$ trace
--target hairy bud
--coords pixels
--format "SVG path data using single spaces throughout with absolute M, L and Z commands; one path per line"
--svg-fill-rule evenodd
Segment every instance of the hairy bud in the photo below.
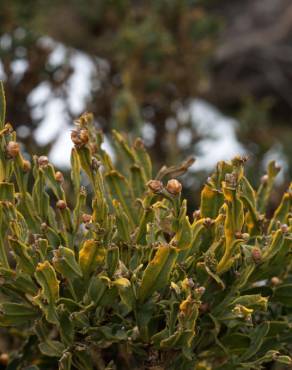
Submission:
M 81 147 L 86 144 L 89 140 L 88 130 L 86 129 L 79 129 L 77 130 L 72 130 L 71 135 L 71 139 L 74 144 L 78 147 Z
M 278 285 L 282 282 L 281 281 L 278 277 L 275 276 L 271 278 L 271 284 L 274 286 Z
M 9 157 L 14 158 L 18 155 L 20 151 L 20 147 L 18 143 L 14 141 L 10 141 L 7 145 L 6 147 L 7 155 L 8 153 Z
M 38 165 L 41 167 L 46 167 L 49 163 L 48 157 L 46 156 L 40 156 L 38 159 Z
M 255 247 L 252 250 L 252 257 L 255 263 L 258 264 L 261 262 L 262 258 L 261 250 L 259 248 Z
M 24 160 L 23 163 L 23 171 L 25 172 L 29 172 L 31 169 L 31 165 L 30 161 L 26 160 Z
M 62 173 L 63 172 L 57 171 L 55 174 L 55 180 L 60 183 L 63 183 L 64 181 L 64 177 Z
M 152 192 L 157 193 L 161 192 L 163 189 L 163 185 L 161 181 L 157 180 L 150 180 L 147 184 L 148 187 Z
M 56 202 L 56 207 L 59 209 L 65 209 L 67 206 L 66 202 L 62 200 L 58 200 L 57 204 Z
M 169 193 L 173 195 L 177 195 L 181 193 L 182 189 L 182 185 L 179 181 L 175 179 L 170 179 L 167 184 L 166 189 Z

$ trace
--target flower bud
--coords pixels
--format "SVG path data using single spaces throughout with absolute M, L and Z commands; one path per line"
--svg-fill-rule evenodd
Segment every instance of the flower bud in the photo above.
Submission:
M 72 130 L 71 133 L 71 139 L 73 143 L 77 146 L 79 146 L 83 143 L 82 142 L 80 138 L 77 130 Z
M 80 139 L 83 144 L 86 144 L 89 140 L 88 130 L 86 129 L 81 129 L 79 133 L 79 135 Z
M 88 223 L 92 220 L 92 216 L 89 214 L 84 213 L 83 215 L 82 213 L 82 222 L 84 223 Z
M 261 250 L 259 248 L 255 247 L 254 247 L 251 252 L 252 253 L 252 257 L 255 263 L 258 264 L 260 263 L 262 259 Z
M 78 130 L 72 130 L 71 135 L 71 139 L 74 144 L 78 147 L 80 147 L 86 144 L 89 140 L 88 130 L 86 129 L 80 129 Z
M 267 184 L 269 178 L 267 174 L 265 176 L 264 174 L 261 178 L 261 183 L 263 184 Z
M 201 215 L 201 211 L 199 210 L 197 210 L 193 212 L 193 218 L 196 220 L 200 219 Z
M 211 227 L 214 223 L 215 221 L 212 219 L 208 217 L 206 218 L 205 219 L 203 223 L 203 225 L 207 228 Z
M 150 180 L 147 184 L 148 187 L 152 192 L 157 193 L 161 192 L 163 189 L 163 185 L 161 181 L 157 180 Z
M 283 234 L 284 234 L 288 233 L 289 229 L 287 224 L 281 224 L 280 228 Z
M 55 174 L 55 180 L 60 183 L 63 183 L 64 181 L 64 177 L 62 173 L 63 172 L 57 171 Z
M 38 159 L 38 165 L 41 167 L 46 167 L 49 163 L 48 157 L 46 156 L 40 156 Z
M 23 171 L 25 172 L 29 172 L 31 169 L 31 165 L 30 161 L 26 160 L 24 160 L 23 163 Z
M 271 284 L 274 286 L 278 285 L 282 282 L 281 281 L 278 277 L 275 276 L 271 278 Z
M 201 286 L 197 288 L 196 287 L 195 292 L 201 296 L 205 293 L 206 289 L 204 286 Z
M 2 353 L 0 356 L 0 364 L 4 365 L 6 367 L 8 365 L 9 359 L 9 355 L 6 353 Z
M 181 193 L 182 189 L 182 185 L 179 181 L 175 179 L 170 179 L 167 184 L 166 189 L 169 193 L 176 196 L 177 195 Z
M 20 147 L 18 143 L 14 141 L 10 141 L 7 145 L 6 147 L 7 155 L 8 153 L 9 157 L 14 158 L 18 155 L 20 151 Z
M 62 200 L 58 200 L 57 204 L 56 202 L 56 207 L 59 209 L 65 209 L 67 206 L 66 202 Z
M 45 233 L 46 231 L 47 233 L 48 227 L 48 226 L 44 221 L 41 225 L 41 231 Z

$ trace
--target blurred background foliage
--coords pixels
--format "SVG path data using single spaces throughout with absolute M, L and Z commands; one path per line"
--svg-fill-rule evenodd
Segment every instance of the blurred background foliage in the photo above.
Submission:
M 292 3 L 287 0 L 147 0 L 0 0 L 0 41 L 1 75 L 5 82 L 8 118 L 18 130 L 18 134 L 30 153 L 49 153 L 60 133 L 57 129 L 49 136 L 50 126 L 46 127 L 48 139 L 40 142 L 36 133 L 48 112 L 45 108 L 48 99 L 62 99 L 63 119 L 71 122 L 85 110 L 93 112 L 98 126 L 106 132 L 113 128 L 118 128 L 130 136 L 139 135 L 143 136 L 157 166 L 176 163 L 188 156 L 198 154 L 201 140 L 210 136 L 217 125 L 216 121 L 206 131 L 198 130 L 190 113 L 194 98 L 210 103 L 224 114 L 239 121 L 234 127 L 237 139 L 250 157 L 249 166 L 250 177 L 256 182 L 268 159 L 273 157 L 281 161 L 285 170 L 278 187 L 284 188 L 292 174 L 292 90 L 291 78 L 292 50 L 291 40 L 292 26 Z M 72 85 L 72 77 L 76 68 L 72 60 L 83 60 L 87 61 L 81 65 L 81 74 L 87 74 L 90 82 L 83 101 L 73 103 L 82 87 L 78 80 Z M 200 168 L 192 179 L 185 179 L 186 195 L 196 203 L 194 191 L 211 168 Z M 48 92 L 40 103 L 36 103 L 41 86 Z M 52 117 L 60 121 L 59 113 L 53 109 Z

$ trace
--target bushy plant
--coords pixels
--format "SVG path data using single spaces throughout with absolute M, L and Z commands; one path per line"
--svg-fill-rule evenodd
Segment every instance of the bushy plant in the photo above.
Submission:
M 102 135 L 94 129 L 91 115 L 85 114 L 76 121 L 76 128 L 72 133 L 71 186 L 44 156 L 34 157 L 32 164 L 24 158 L 11 125 L 5 122 L 5 106 L 2 92 L 0 122 L 0 255 L 1 332 L 10 345 L 11 353 L 1 353 L 0 360 L 7 363 L 7 369 L 186 369 L 260 369 L 265 363 L 291 365 L 292 336 L 291 331 L 292 296 L 291 260 L 291 186 L 270 219 L 264 214 L 275 178 L 279 169 L 271 162 L 258 190 L 254 190 L 244 175 L 244 158 L 237 157 L 230 162 L 219 162 L 215 172 L 207 181 L 202 191 L 200 209 L 192 212 L 181 197 L 182 185 L 176 178 L 184 174 L 192 162 L 191 158 L 178 166 L 161 168 L 154 180 L 150 159 L 140 138 L 131 145 L 117 132 L 113 133 L 116 146 L 116 156 L 123 165 L 118 171 L 114 162 L 102 148 Z

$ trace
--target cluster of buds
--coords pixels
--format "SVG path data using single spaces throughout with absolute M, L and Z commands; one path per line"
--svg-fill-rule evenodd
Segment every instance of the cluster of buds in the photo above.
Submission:
M 89 137 L 88 130 L 84 128 L 79 128 L 75 130 L 72 130 L 71 135 L 71 139 L 75 146 L 76 145 L 77 147 L 81 147 L 88 143 L 89 139 Z
M 148 188 L 154 193 L 156 194 L 163 193 L 161 192 L 165 189 L 168 193 L 169 194 L 173 196 L 176 196 L 180 194 L 182 190 L 182 185 L 179 181 L 175 179 L 172 179 L 168 181 L 166 187 L 164 188 L 163 184 L 161 181 L 157 180 L 150 180 L 147 184 Z

